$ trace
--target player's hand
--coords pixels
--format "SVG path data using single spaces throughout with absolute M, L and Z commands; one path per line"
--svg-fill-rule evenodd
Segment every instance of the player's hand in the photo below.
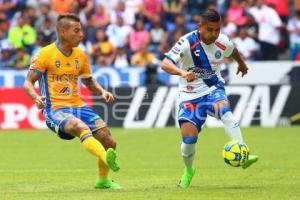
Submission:
M 248 66 L 247 68 L 246 64 L 239 64 L 237 71 L 236 75 L 237 73 L 237 75 L 241 72 L 242 73 L 242 77 L 248 73 Z
M 192 72 L 183 71 L 181 77 L 187 80 L 187 82 L 191 82 L 197 79 L 194 73 Z
M 103 91 L 102 96 L 107 103 L 113 102 L 114 100 L 114 98 L 112 94 L 111 93 L 107 91 Z
M 45 96 L 37 96 L 34 100 L 37 108 L 40 109 L 44 109 L 45 107 L 45 101 L 44 103 L 45 99 Z

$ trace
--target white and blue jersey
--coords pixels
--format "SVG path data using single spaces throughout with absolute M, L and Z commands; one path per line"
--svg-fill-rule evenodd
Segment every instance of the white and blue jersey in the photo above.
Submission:
M 234 46 L 230 39 L 225 35 L 221 33 L 215 42 L 208 45 L 201 41 L 200 36 L 200 32 L 196 30 L 181 37 L 169 52 L 164 55 L 183 70 L 192 72 L 196 75 L 197 79 L 191 82 L 187 82 L 184 78 L 180 77 L 179 86 L 179 102 L 180 100 L 178 118 L 179 124 L 186 121 L 193 123 L 198 128 L 199 132 L 206 119 L 207 114 L 217 117 L 221 117 L 226 112 L 230 110 L 230 108 L 225 106 L 223 110 L 214 110 L 213 105 L 220 100 L 228 101 L 224 87 L 224 80 L 221 76 L 219 67 L 224 57 L 228 57 L 233 53 Z
M 224 85 L 224 80 L 221 76 L 219 66 L 224 57 L 229 57 L 232 53 L 234 46 L 230 39 L 225 35 L 221 33 L 215 42 L 211 44 L 207 45 L 202 41 L 200 39 L 200 34 L 198 30 L 197 30 L 184 35 L 179 40 L 165 56 L 171 60 L 179 67 L 184 70 L 194 72 L 197 77 L 196 81 L 188 82 L 184 78 L 180 77 L 179 85 L 179 89 L 180 101 L 192 100 L 208 94 L 214 90 L 221 85 Z

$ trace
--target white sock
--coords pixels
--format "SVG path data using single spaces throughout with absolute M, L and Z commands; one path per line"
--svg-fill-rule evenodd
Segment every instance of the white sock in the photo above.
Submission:
M 197 144 L 187 144 L 183 142 L 182 142 L 181 146 L 181 150 L 184 163 L 187 169 L 190 170 L 192 169 L 193 163 L 195 152 L 195 145 Z
M 223 122 L 225 131 L 231 140 L 236 140 L 240 143 L 244 143 L 243 140 L 240 128 L 238 122 L 236 122 L 232 113 L 232 112 L 228 111 L 230 112 L 226 112 L 221 118 L 222 122 Z

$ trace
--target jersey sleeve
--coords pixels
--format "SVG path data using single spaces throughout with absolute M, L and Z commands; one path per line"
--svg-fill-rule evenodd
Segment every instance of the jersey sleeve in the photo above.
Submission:
M 81 66 L 80 75 L 83 77 L 90 77 L 91 75 L 91 71 L 89 63 L 87 56 L 83 53 L 82 53 L 80 57 L 81 64 L 80 68 Z
M 189 52 L 189 43 L 186 39 L 182 38 L 181 37 L 171 49 L 170 51 L 165 54 L 165 57 L 169 59 L 175 64 L 177 64 L 182 58 L 186 53 L 188 50 Z
M 222 43 L 225 44 L 226 48 L 224 52 L 224 57 L 229 57 L 232 53 L 234 49 L 234 47 L 235 47 L 233 43 L 229 38 L 228 36 L 224 35 L 224 37 L 222 39 Z
M 46 71 L 47 71 L 46 57 L 44 53 L 41 51 L 40 50 L 37 54 L 32 57 L 30 64 L 29 69 L 32 70 L 39 75 L 40 75 Z

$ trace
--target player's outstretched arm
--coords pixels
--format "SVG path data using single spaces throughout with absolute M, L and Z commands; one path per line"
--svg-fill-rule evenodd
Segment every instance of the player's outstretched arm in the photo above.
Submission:
M 231 56 L 238 64 L 237 74 L 236 72 L 237 76 L 238 75 L 240 71 L 242 73 L 242 77 L 248 73 L 248 68 L 240 54 L 236 48 L 235 47 L 231 55 Z
M 91 91 L 96 94 L 98 94 L 104 98 L 106 102 L 113 102 L 114 100 L 114 98 L 112 94 L 101 87 L 97 81 L 91 76 L 89 77 L 85 77 L 81 79 L 82 83 Z
M 177 75 L 182 77 L 186 79 L 189 82 L 194 81 L 196 78 L 195 74 L 192 72 L 188 72 L 177 67 L 170 59 L 166 58 L 165 57 L 162 63 L 162 69 L 168 73 L 173 75 Z
M 43 109 L 45 107 L 45 103 L 44 102 L 45 98 L 44 96 L 40 96 L 35 90 L 34 86 L 35 82 L 39 79 L 39 75 L 38 74 L 33 71 L 35 70 L 29 70 L 25 81 L 24 84 L 24 88 L 26 92 L 35 102 L 38 109 Z

